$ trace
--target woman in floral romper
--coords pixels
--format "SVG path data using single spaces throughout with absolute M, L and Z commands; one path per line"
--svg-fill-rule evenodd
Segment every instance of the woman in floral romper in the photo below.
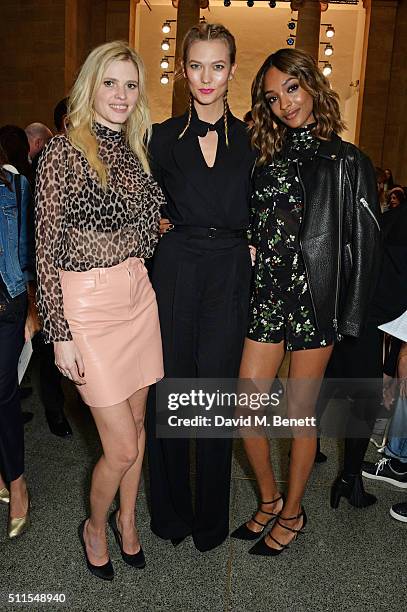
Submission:
M 248 337 L 258 342 L 279 342 L 285 339 L 287 351 L 325 347 L 332 344 L 336 337 L 335 329 L 318 332 L 315 326 L 312 303 L 306 279 L 306 273 L 299 249 L 299 229 L 301 225 L 303 208 L 303 194 L 296 171 L 295 162 L 313 158 L 318 148 L 320 141 L 311 134 L 315 124 L 310 124 L 303 127 L 289 129 L 285 146 L 280 157 L 264 167 L 257 169 L 254 181 L 256 188 L 252 198 L 253 230 L 252 242 L 257 246 L 257 257 L 254 276 L 254 284 L 250 310 L 251 314 Z
M 271 465 L 269 439 L 264 435 L 250 438 L 250 431 L 242 432 L 246 452 L 259 486 L 261 502 L 253 517 L 233 532 L 232 537 L 245 540 L 258 540 L 268 524 L 274 521 L 271 530 L 250 549 L 251 554 L 273 556 L 280 554 L 303 529 L 307 520 L 302 500 L 315 457 L 317 443 L 313 418 L 320 385 L 334 345 L 341 333 L 357 337 L 361 332 L 368 301 L 369 286 L 373 285 L 377 259 L 378 232 L 375 211 L 378 203 L 374 171 L 370 161 L 353 145 L 343 142 L 337 134 L 343 130 L 337 94 L 333 91 L 312 57 L 300 50 L 282 49 L 267 58 L 253 82 L 253 114 L 252 143 L 260 152 L 253 178 L 252 215 L 252 243 L 257 249 L 248 331 L 240 369 L 241 387 L 268 393 L 287 350 L 291 352 L 287 389 L 287 416 L 294 420 L 290 422 L 292 439 L 286 499 L 281 495 Z

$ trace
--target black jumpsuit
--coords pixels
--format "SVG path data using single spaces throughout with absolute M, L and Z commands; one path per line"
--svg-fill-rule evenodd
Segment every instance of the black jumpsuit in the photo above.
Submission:
M 229 112 L 227 119 L 227 144 L 223 117 L 214 125 L 200 121 L 193 110 L 190 125 L 183 136 L 179 138 L 188 121 L 188 115 L 170 119 L 154 128 L 151 149 L 153 173 L 164 191 L 167 203 L 163 216 L 167 216 L 176 227 L 161 238 L 154 259 L 152 282 L 157 295 L 163 344 L 165 376 L 171 378 L 228 378 L 237 376 L 247 324 L 251 269 L 246 229 L 249 225 L 249 204 L 250 176 L 255 157 L 251 149 L 246 126 Z M 195 509 L 192 504 L 189 468 L 189 439 L 157 439 L 155 432 L 155 411 L 150 400 L 147 415 L 148 449 L 151 494 L 152 530 L 163 539 L 179 538 L 192 534 L 196 547 L 204 552 L 218 545 L 228 536 L 229 498 L 232 440 L 198 438 L 196 449 L 196 486 Z M 214 167 L 208 168 L 199 145 L 198 136 L 204 137 L 212 128 L 218 132 L 218 145 Z

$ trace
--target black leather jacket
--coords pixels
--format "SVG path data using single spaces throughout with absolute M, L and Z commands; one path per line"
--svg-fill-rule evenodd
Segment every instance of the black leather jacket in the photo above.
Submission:
M 376 285 L 381 253 L 380 244 L 380 230 L 378 221 L 379 209 L 375 172 L 369 158 L 353 145 L 334 135 L 330 141 L 322 141 L 315 157 L 311 160 L 297 163 L 297 171 L 304 194 L 304 212 L 300 235 L 300 244 L 317 325 L 319 329 L 328 329 L 333 325 L 342 335 L 359 336 L 363 327 L 368 305 Z

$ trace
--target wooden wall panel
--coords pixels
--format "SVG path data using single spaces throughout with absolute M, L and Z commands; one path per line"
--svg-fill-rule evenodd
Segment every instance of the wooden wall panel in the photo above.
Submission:
M 65 0 L 3 0 L 1 9 L 2 25 L 7 31 L 2 37 L 2 48 L 0 62 L 0 125 L 12 123 L 25 127 L 29 122 L 40 121 L 52 127 L 52 116 L 55 103 L 64 96 L 64 80 Z

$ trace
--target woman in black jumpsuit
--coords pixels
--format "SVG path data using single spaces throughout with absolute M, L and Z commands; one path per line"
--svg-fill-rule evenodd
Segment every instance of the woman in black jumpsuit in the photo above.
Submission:
M 165 376 L 169 378 L 220 378 L 237 377 L 247 322 L 251 267 L 247 235 L 249 220 L 248 201 L 251 171 L 255 158 L 250 146 L 246 126 L 230 113 L 226 100 L 227 85 L 234 72 L 235 47 L 232 35 L 224 27 L 211 24 L 201 24 L 188 32 L 184 42 L 183 69 L 191 91 L 190 109 L 186 114 L 155 126 L 151 146 L 153 170 L 165 194 L 167 203 L 165 215 L 174 227 L 161 238 L 155 257 L 152 278 L 158 301 L 163 344 Z M 189 439 L 156 439 L 154 411 L 152 406 L 148 416 L 148 443 L 151 489 L 152 531 L 163 538 L 172 540 L 174 545 L 191 533 L 198 550 L 208 550 L 222 543 L 228 533 L 229 498 L 232 439 L 197 439 L 196 454 L 196 496 L 193 510 L 189 478 Z M 211 160 L 205 144 L 215 142 Z

